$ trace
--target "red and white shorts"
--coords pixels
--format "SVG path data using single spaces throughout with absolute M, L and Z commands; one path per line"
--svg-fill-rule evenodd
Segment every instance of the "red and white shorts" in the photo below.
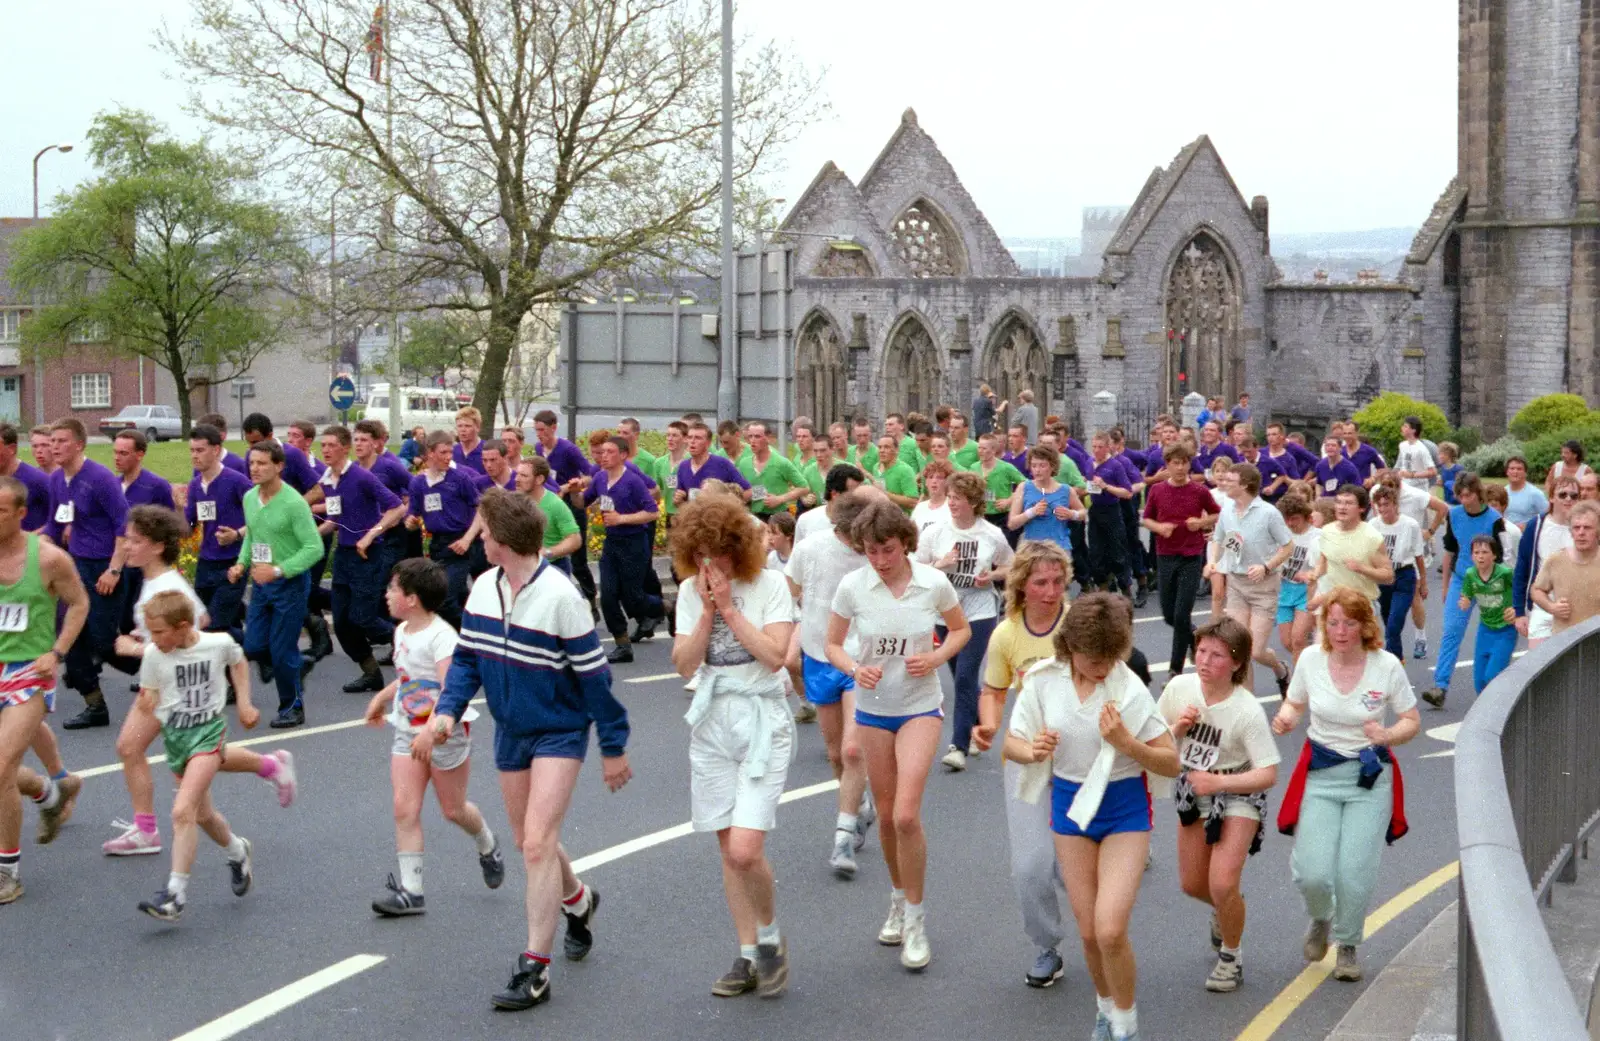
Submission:
M 0 709 L 10 706 L 23 704 L 36 696 L 44 696 L 46 712 L 53 712 L 56 693 L 56 676 L 40 676 L 30 671 L 33 662 L 13 662 L 0 664 Z

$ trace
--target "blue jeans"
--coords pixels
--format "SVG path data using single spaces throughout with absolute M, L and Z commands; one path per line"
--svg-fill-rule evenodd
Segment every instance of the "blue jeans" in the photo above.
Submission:
M 1453 573 L 1444 598 L 1441 638 L 1434 674 L 1434 686 L 1448 690 L 1457 664 L 1461 645 L 1471 616 L 1471 610 L 1463 611 L 1458 605 L 1461 595 L 1462 576 Z
M 1415 564 L 1396 569 L 1394 583 L 1379 586 L 1379 611 L 1385 625 L 1385 649 L 1391 654 L 1403 660 L 1405 656 L 1402 646 L 1403 633 L 1415 595 L 1417 576 Z
M 117 635 L 128 585 L 120 581 L 109 597 L 96 592 L 95 583 L 110 564 L 109 558 L 72 558 L 75 568 L 88 596 L 89 606 L 87 618 L 79 635 L 67 652 L 64 663 L 66 684 L 89 700 L 99 693 L 99 676 L 102 663 L 109 656 Z
M 247 657 L 259 661 L 266 661 L 273 669 L 278 690 L 280 711 L 302 707 L 300 680 L 301 655 L 298 640 L 308 612 L 307 602 L 311 581 L 310 572 L 264 584 L 252 584 L 244 632 L 243 648 Z M 247 580 L 241 577 L 240 586 Z
M 971 631 L 970 641 L 948 663 L 954 681 L 955 697 L 950 744 L 965 753 L 971 742 L 971 732 L 978 722 L 978 708 L 981 695 L 980 683 L 982 662 L 998 619 L 991 618 L 968 621 Z M 949 632 L 944 626 L 937 626 L 936 631 L 942 642 Z
M 340 546 L 333 556 L 332 581 L 332 606 L 334 631 L 343 652 L 358 664 L 364 664 L 373 657 L 371 644 L 390 642 L 394 624 L 385 616 L 384 585 L 387 579 L 387 556 L 380 544 L 374 544 L 363 559 L 354 545 Z
M 1483 624 L 1481 619 L 1476 634 L 1474 658 L 1474 672 L 1473 676 L 1475 693 L 1481 693 L 1490 682 L 1508 667 L 1517 644 L 1518 634 L 1514 625 L 1507 625 L 1499 629 L 1493 629 Z
M 243 643 L 243 635 L 240 623 L 245 589 L 245 582 L 232 583 L 227 580 L 227 572 L 237 561 L 233 559 L 213 560 L 199 559 L 196 564 L 194 587 L 196 594 L 206 606 L 209 619 L 207 631 L 228 633 L 236 642 Z

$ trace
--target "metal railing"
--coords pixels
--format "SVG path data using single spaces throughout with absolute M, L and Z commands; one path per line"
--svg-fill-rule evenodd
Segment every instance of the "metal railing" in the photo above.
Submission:
M 1457 1035 L 1460 1041 L 1584 1041 L 1590 1035 L 1541 917 L 1539 903 L 1549 904 L 1554 881 L 1575 881 L 1578 853 L 1600 821 L 1600 618 L 1596 617 L 1550 639 L 1515 662 L 1483 692 L 1461 726 L 1456 742 L 1455 789 L 1460 857 L 1459 940 L 1457 978 Z

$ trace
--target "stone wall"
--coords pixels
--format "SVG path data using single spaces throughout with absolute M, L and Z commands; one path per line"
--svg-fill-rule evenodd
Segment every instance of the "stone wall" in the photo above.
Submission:
M 1416 396 L 1424 395 L 1424 362 L 1413 346 L 1420 333 L 1413 319 L 1426 319 L 1412 290 L 1408 286 L 1278 285 L 1269 289 L 1269 339 L 1261 386 L 1263 402 L 1274 417 L 1287 418 L 1300 425 L 1318 426 L 1333 418 L 1350 415 L 1383 390 L 1393 390 Z

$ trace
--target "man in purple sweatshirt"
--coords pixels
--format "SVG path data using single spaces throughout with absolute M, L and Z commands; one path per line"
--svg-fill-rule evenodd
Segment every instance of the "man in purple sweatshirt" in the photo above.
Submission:
M 534 414 L 535 439 L 534 454 L 546 460 L 550 467 L 552 477 L 558 487 L 566 489 L 574 478 L 591 476 L 596 468 L 576 445 L 558 435 L 558 417 L 554 411 L 546 409 Z M 585 537 L 571 559 L 574 579 L 590 605 L 592 617 L 599 619 L 596 583 L 588 562 L 587 549 L 587 516 L 581 496 L 567 495 L 567 501 Z

